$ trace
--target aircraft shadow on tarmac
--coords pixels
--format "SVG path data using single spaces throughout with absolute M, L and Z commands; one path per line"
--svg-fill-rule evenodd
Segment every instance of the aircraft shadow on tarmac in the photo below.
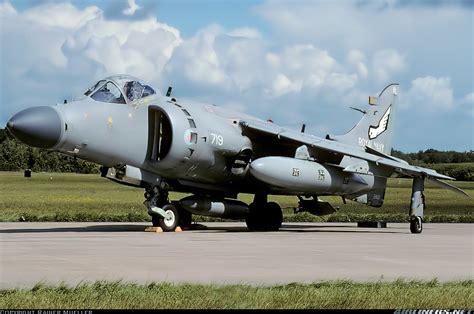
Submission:
M 147 225 L 121 224 L 114 224 L 112 225 L 73 226 L 56 227 L 50 228 L 28 228 L 8 229 L 0 230 L 0 234 L 31 233 L 44 233 L 77 232 L 107 232 L 111 233 L 116 232 L 143 232 Z M 388 230 L 384 228 L 367 228 L 353 229 L 356 227 L 352 225 L 326 225 L 309 225 L 303 224 L 293 225 L 295 224 L 287 225 L 283 224 L 279 232 L 298 233 L 311 233 L 315 232 L 330 233 L 400 233 L 400 231 L 392 230 Z M 199 224 L 193 224 L 191 228 L 183 230 L 183 232 L 191 231 L 193 232 L 216 233 L 231 232 L 235 233 L 242 232 L 251 232 L 244 226 L 206 226 Z M 327 229 L 331 227 L 331 231 Z

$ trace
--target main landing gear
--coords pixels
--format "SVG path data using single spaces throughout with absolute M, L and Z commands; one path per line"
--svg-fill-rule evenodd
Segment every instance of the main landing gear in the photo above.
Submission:
M 267 198 L 267 194 L 255 194 L 254 202 L 249 205 L 249 213 L 246 219 L 247 228 L 251 231 L 278 231 L 282 224 L 283 216 L 281 208 L 277 203 L 273 202 L 268 202 Z
M 424 187 L 424 177 L 414 177 L 413 181 L 411 202 L 410 209 L 410 229 L 411 233 L 418 234 L 422 232 L 423 228 L 423 216 L 425 205 L 425 198 L 423 193 Z
M 165 231 L 174 231 L 177 226 L 186 227 L 190 227 L 192 220 L 192 214 L 184 209 L 176 202 L 170 202 L 168 196 L 168 191 L 164 189 L 161 189 L 157 186 L 147 187 L 144 195 L 145 199 L 144 203 L 148 210 L 149 215 L 152 217 L 152 224 L 156 227 L 161 227 Z

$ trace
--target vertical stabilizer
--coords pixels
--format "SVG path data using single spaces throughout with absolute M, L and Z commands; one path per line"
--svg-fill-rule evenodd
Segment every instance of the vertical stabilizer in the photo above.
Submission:
M 385 154 L 390 154 L 392 146 L 393 126 L 393 118 L 396 105 L 398 84 L 394 83 L 385 87 L 377 97 L 369 96 L 369 104 L 367 110 L 359 110 L 364 114 L 361 119 L 350 131 L 343 135 L 327 135 L 328 139 L 352 145 L 358 145 L 362 147 L 370 147 Z

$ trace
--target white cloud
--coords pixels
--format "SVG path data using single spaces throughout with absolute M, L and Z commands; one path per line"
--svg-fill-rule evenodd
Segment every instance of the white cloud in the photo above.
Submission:
M 403 71 L 406 67 L 404 59 L 398 52 L 392 49 L 387 49 L 378 51 L 374 55 L 372 65 L 372 70 L 375 75 L 376 80 L 389 83 L 389 82 L 396 81 L 394 75 L 399 73 Z
M 237 28 L 232 30 L 227 34 L 234 37 L 240 37 L 257 39 L 261 39 L 262 37 L 261 33 L 257 30 L 253 28 L 247 27 L 243 27 L 241 28 Z
M 472 11 L 457 5 L 440 7 L 436 5 L 405 5 L 395 4 L 390 1 L 306 1 L 273 1 L 269 0 L 256 7 L 255 12 L 271 24 L 275 33 L 282 42 L 297 42 L 316 43 L 329 49 L 341 49 L 345 50 L 358 49 L 371 53 L 390 47 L 395 47 L 394 43 L 408 47 L 428 46 L 435 45 L 439 35 L 445 34 L 447 25 L 453 26 L 464 32 L 469 31 L 468 25 L 472 25 Z
M 474 104 L 474 92 L 471 92 L 466 95 L 465 95 L 461 101 L 461 103 L 468 104 Z
M 8 17 L 15 16 L 17 13 L 14 7 L 8 2 L 2 2 L 4 3 L 0 3 L 0 17 Z
M 409 10 L 392 5 L 378 6 L 356 2 L 345 3 L 335 2 L 267 2 L 257 10 L 271 25 L 270 34 L 245 25 L 234 29 L 227 29 L 215 23 L 197 30 L 191 37 L 182 38 L 178 29 L 160 22 L 145 10 L 146 4 L 141 1 L 142 8 L 132 1 L 122 1 L 118 9 L 110 14 L 95 6 L 79 8 L 69 3 L 48 3 L 17 12 L 9 2 L 0 3 L 2 48 L 8 42 L 8 48 L 1 51 L 2 71 L 2 100 L 3 119 L 25 106 L 47 105 L 81 91 L 94 80 L 116 73 L 126 73 L 145 79 L 161 90 L 173 84 L 176 95 L 228 106 L 265 118 L 271 113 L 275 122 L 298 127 L 303 121 L 308 123 L 308 130 L 318 130 L 317 125 L 331 125 L 344 131 L 353 124 L 354 114 L 346 107 L 365 105 L 369 94 L 375 95 L 385 84 L 394 81 L 402 83 L 400 97 L 425 108 L 453 110 L 458 103 L 473 104 L 474 94 L 470 93 L 460 100 L 455 97 L 460 80 L 453 77 L 452 73 L 429 66 L 422 67 L 423 71 L 412 69 L 424 60 L 436 54 L 435 45 L 451 46 L 443 41 L 441 25 L 463 25 L 467 13 L 457 8 L 434 10 L 416 7 Z M 423 47 L 421 55 L 413 54 L 412 47 Z M 466 90 L 461 89 L 460 95 L 466 95 Z
M 135 1 L 136 0 L 128 0 L 128 7 L 123 10 L 122 12 L 124 15 L 128 15 L 128 16 L 132 15 L 136 14 L 134 13 L 142 7 L 140 6 L 138 6 Z
M 27 74 L 30 79 L 30 90 L 39 89 L 38 93 L 49 93 L 50 100 L 67 81 L 73 82 L 77 93 L 93 80 L 116 73 L 127 73 L 145 79 L 160 89 L 169 84 L 188 95 L 201 96 L 203 101 L 224 102 L 229 98 L 240 104 L 246 103 L 249 109 L 263 112 L 278 98 L 277 106 L 285 107 L 288 101 L 284 98 L 291 94 L 291 103 L 298 107 L 314 103 L 316 98 L 321 105 L 333 102 L 341 106 L 353 101 L 357 85 L 368 77 L 368 59 L 362 50 L 353 49 L 347 53 L 347 57 L 339 61 L 327 51 L 311 44 L 268 45 L 258 30 L 246 27 L 227 30 L 216 24 L 201 29 L 191 38 L 183 39 L 177 29 L 159 22 L 153 17 L 136 20 L 107 20 L 101 10 L 96 7 L 77 8 L 70 4 L 45 4 L 17 14 L 9 5 L 2 5 L 4 14 L 16 15 L 6 22 L 5 36 L 19 32 L 35 32 L 35 36 L 13 41 L 18 46 L 11 50 L 16 53 L 7 54 L 5 63 L 15 63 L 8 71 L 9 82 L 21 81 Z M 387 76 L 403 68 L 403 58 L 394 50 L 383 50 L 376 53 L 372 64 L 378 67 L 379 76 Z M 24 46 L 38 49 L 27 49 L 22 56 L 17 53 Z M 15 93 L 16 86 L 7 86 L 8 93 Z M 301 119 L 301 114 L 294 113 L 294 119 Z M 259 109 L 252 106 L 256 102 L 260 104 Z M 16 104 L 12 102 L 8 105 L 11 109 Z
M 343 92 L 348 90 L 354 87 L 358 80 L 357 74 L 331 73 L 328 77 L 327 83 L 329 87 L 333 88 L 340 92 Z
M 176 50 L 173 56 L 165 67 L 165 74 L 176 83 L 203 89 L 207 88 L 216 94 L 216 87 L 221 92 L 225 91 L 230 97 L 244 97 L 248 93 L 260 100 L 271 99 L 295 92 L 306 90 L 313 94 L 329 89 L 346 90 L 354 86 L 358 78 L 356 74 L 349 72 L 326 51 L 310 45 L 290 45 L 273 49 L 267 46 L 260 36 L 258 32 L 250 29 L 226 30 L 216 25 L 212 25 L 201 30 L 193 37 L 183 42 Z
M 366 57 L 363 52 L 357 49 L 354 49 L 350 50 L 347 56 L 347 60 L 348 64 L 354 66 L 357 71 L 360 77 L 365 78 L 367 78 L 368 74 L 368 70 L 366 64 Z
M 284 74 L 280 73 L 275 78 L 272 85 L 272 90 L 275 96 L 280 96 L 287 93 L 292 92 L 296 92 L 300 90 L 301 88 L 301 83 L 289 81 L 291 80 L 286 76 Z
M 90 6 L 80 9 L 69 3 L 50 3 L 37 6 L 18 13 L 7 1 L 0 5 L 2 47 L 8 43 L 8 49 L 2 49 L 1 59 L 2 65 L 9 65 L 2 68 L 2 102 L 7 114 L 11 114 L 23 107 L 51 104 L 59 97 L 69 97 L 80 92 L 94 80 L 116 73 L 126 73 L 140 77 L 155 84 L 160 81 L 164 65 L 171 58 L 173 51 L 182 41 L 178 30 L 165 24 L 158 22 L 154 16 L 139 20 L 106 20 L 102 10 L 94 6 Z M 27 99 L 26 94 L 37 96 Z
M 433 111 L 440 109 L 449 109 L 453 107 L 454 103 L 453 91 L 451 85 L 451 79 L 448 77 L 440 77 L 438 78 L 430 76 L 420 77 L 412 81 L 411 89 L 408 94 L 409 96 L 408 101 L 412 103 L 410 104 L 412 107 L 416 106 L 416 108 L 421 107 Z
M 102 13 L 98 7 L 94 6 L 89 6 L 82 10 L 78 9 L 70 3 L 59 3 L 55 4 L 46 4 L 30 8 L 19 16 L 23 19 L 39 26 L 45 26 L 69 29 L 76 29 L 82 27 L 90 21 L 99 18 Z
M 474 117 L 474 92 L 471 92 L 464 96 L 460 102 L 462 104 L 470 106 L 468 110 L 469 115 L 472 117 Z

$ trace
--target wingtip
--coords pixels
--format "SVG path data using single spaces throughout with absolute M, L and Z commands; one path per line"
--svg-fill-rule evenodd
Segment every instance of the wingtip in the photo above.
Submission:
M 443 188 L 450 190 L 454 192 L 462 195 L 466 197 L 471 198 L 471 196 L 461 189 L 455 186 L 439 180 L 439 178 L 432 177 L 428 176 L 427 179 L 431 182 Z

